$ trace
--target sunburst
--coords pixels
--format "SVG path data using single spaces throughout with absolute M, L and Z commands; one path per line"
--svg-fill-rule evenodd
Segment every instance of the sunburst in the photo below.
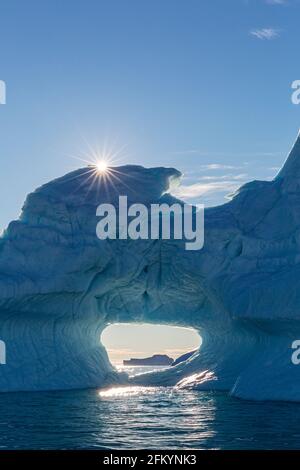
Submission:
M 76 156 L 71 157 L 85 163 L 87 167 L 84 180 L 78 185 L 78 189 L 88 181 L 90 186 L 89 192 L 96 188 L 103 187 L 104 192 L 108 194 L 110 187 L 117 191 L 118 184 L 122 183 L 123 189 L 127 188 L 130 192 L 135 192 L 134 188 L 129 186 L 124 180 L 123 175 L 126 174 L 127 179 L 131 177 L 126 171 L 124 174 L 120 166 L 129 158 L 124 152 L 127 145 L 122 146 L 117 149 L 109 148 L 105 143 L 101 149 L 92 146 L 86 141 L 89 150 L 83 154 L 83 158 Z M 81 178 L 83 174 L 80 174 L 74 178 Z
M 96 171 L 101 175 L 105 174 L 108 171 L 109 167 L 108 162 L 105 160 L 99 160 L 99 162 L 97 162 L 95 166 L 96 166 Z

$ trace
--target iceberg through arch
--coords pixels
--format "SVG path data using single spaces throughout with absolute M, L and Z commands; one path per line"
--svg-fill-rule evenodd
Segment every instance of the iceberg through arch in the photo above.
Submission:
M 300 367 L 291 362 L 293 340 L 300 339 L 300 138 L 298 138 L 284 166 L 273 181 L 254 181 L 241 187 L 229 203 L 205 210 L 205 242 L 202 251 L 185 251 L 184 240 L 99 240 L 96 236 L 96 208 L 101 203 L 116 203 L 120 195 L 127 195 L 129 203 L 170 203 L 178 202 L 169 192 L 173 184 L 180 179 L 180 172 L 169 168 L 146 168 L 128 165 L 112 169 L 118 177 L 104 180 L 91 178 L 91 168 L 82 168 L 44 185 L 28 196 L 19 219 L 10 223 L 0 240 L 0 339 L 6 343 L 6 364 L 0 366 L 0 391 L 65 389 L 103 386 L 131 381 L 140 384 L 166 385 L 211 390 L 225 390 L 236 396 L 247 399 L 300 400 Z M 199 331 L 202 338 L 201 349 L 189 359 L 166 371 L 143 375 L 130 379 L 113 368 L 100 341 L 100 334 L 107 325 L 115 322 L 151 322 L 190 327 Z

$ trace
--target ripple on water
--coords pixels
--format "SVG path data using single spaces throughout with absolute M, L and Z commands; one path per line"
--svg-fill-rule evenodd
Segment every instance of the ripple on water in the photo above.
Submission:
M 221 393 L 157 387 L 142 387 L 132 386 L 99 390 L 86 390 L 34 393 L 0 393 L 0 449 L 115 449 L 147 448 L 152 449 L 170 448 L 211 449 L 300 449 L 299 423 L 300 419 L 300 404 L 268 402 L 263 403 L 238 400 Z

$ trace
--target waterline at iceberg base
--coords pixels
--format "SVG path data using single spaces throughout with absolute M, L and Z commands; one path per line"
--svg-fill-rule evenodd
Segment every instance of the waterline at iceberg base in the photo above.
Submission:
M 116 384 L 164 385 L 205 390 L 225 390 L 237 397 L 256 400 L 283 400 L 300 401 L 300 367 L 292 364 L 292 342 L 300 338 L 300 138 L 298 138 L 284 166 L 273 181 L 254 181 L 242 186 L 229 203 L 205 210 L 205 244 L 201 251 L 186 251 L 184 240 L 99 240 L 96 236 L 96 207 L 103 202 L 117 205 L 119 195 L 128 195 L 128 203 L 168 203 L 179 202 L 171 194 L 173 186 L 178 184 L 181 175 L 177 170 L 168 168 L 146 168 L 130 165 L 111 169 L 106 177 L 96 174 L 93 167 L 82 168 L 42 186 L 28 196 L 19 219 L 10 223 L 0 241 L 0 339 L 6 342 L 7 364 L 1 365 L 0 391 L 25 391 L 104 387 Z M 118 373 L 110 363 L 105 349 L 98 340 L 106 325 L 116 322 L 142 322 L 191 327 L 198 330 L 203 340 L 199 351 L 187 361 L 167 370 L 133 377 Z

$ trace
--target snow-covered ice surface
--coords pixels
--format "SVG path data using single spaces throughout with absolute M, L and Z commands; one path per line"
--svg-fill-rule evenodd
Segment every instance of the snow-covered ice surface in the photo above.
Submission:
M 129 204 L 136 202 L 145 204 L 177 201 L 168 193 L 181 176 L 177 170 L 162 168 L 145 169 L 139 166 L 114 167 L 111 179 L 95 178 L 92 168 L 80 169 L 41 187 L 27 197 L 19 220 L 11 222 L 0 241 L 0 338 L 7 343 L 7 364 L 0 366 L 0 390 L 42 390 L 96 387 L 129 382 L 144 385 L 170 385 L 178 388 L 191 387 L 203 390 L 226 390 L 236 396 L 247 399 L 300 400 L 300 367 L 291 364 L 292 342 L 300 337 L 300 139 L 299 137 L 283 168 L 272 182 L 254 181 L 243 186 L 229 203 L 205 210 L 205 243 L 202 251 L 186 251 L 184 241 L 164 240 L 99 240 L 96 236 L 96 207 L 103 202 L 117 203 L 119 195 L 127 195 Z M 115 370 L 110 363 L 105 349 L 99 342 L 100 334 L 107 325 L 115 322 L 147 322 L 192 327 L 198 330 L 203 340 L 199 351 L 188 360 L 166 370 L 130 377 Z

